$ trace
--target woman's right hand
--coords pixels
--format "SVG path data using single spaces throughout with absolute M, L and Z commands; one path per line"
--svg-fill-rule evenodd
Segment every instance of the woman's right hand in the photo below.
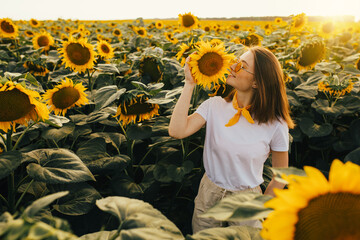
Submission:
M 196 85 L 196 83 L 192 74 L 191 71 L 190 67 L 188 63 L 191 59 L 191 56 L 188 56 L 186 59 L 185 66 L 184 64 L 185 80 L 185 84 L 194 85 Z

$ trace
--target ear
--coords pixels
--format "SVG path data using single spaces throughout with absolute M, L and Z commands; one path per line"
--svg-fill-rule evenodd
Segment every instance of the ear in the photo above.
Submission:
M 251 87 L 256 89 L 257 87 L 257 85 L 255 81 L 254 81 L 252 85 L 253 86 Z

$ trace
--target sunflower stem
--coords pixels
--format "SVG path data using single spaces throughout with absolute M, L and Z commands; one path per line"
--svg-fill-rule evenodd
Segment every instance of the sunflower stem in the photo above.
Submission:
M 27 127 L 22 133 L 19 138 L 16 142 L 13 148 L 12 149 L 12 150 L 16 150 L 17 147 L 25 134 L 32 126 L 36 124 L 36 122 L 33 123 L 28 126 Z
M 1 133 L 0 132 L 0 136 L 2 139 L 4 144 L 6 145 L 4 147 L 5 149 L 4 148 L 5 152 L 7 151 L 6 140 L 5 136 Z
M 14 39 L 14 42 L 16 50 L 16 56 L 18 61 L 22 60 L 21 59 L 20 57 L 19 46 L 17 42 L 17 39 Z
M 91 94 L 92 92 L 92 86 L 93 88 L 91 81 L 92 75 L 90 75 L 90 73 L 89 69 L 86 69 L 88 76 L 88 86 L 90 90 Z
M 6 133 L 6 147 L 7 151 L 11 151 L 12 149 L 12 138 L 13 128 L 11 125 L 11 129 Z
M 4 195 L 3 197 L 1 193 L 0 195 L 0 200 L 2 200 L 6 205 L 8 208 L 8 200 L 7 202 L 6 198 L 4 198 Z
M 17 209 L 20 203 L 30 187 L 34 181 L 34 179 L 32 179 L 29 183 L 28 185 L 18 200 L 15 206 L 15 209 Z
M 152 146 L 143 157 L 140 161 L 136 169 L 134 174 L 136 175 L 137 172 L 143 162 L 147 156 L 151 151 L 153 148 Z
M 15 207 L 15 201 L 14 180 L 14 170 L 8 177 L 8 202 L 9 212 L 12 214 L 14 214 L 15 210 L 14 205 Z

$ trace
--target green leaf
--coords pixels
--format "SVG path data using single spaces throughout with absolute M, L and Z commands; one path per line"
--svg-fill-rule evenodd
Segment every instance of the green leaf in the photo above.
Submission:
M 46 184 L 47 183 L 41 182 L 33 181 L 28 189 L 28 185 L 31 183 L 27 183 L 20 185 L 19 189 L 18 187 L 18 192 L 23 193 L 27 188 L 27 193 L 32 194 L 36 199 L 41 197 L 43 194 L 48 192 L 48 190 Z
M 181 182 L 186 174 L 190 173 L 192 170 L 194 166 L 192 162 L 190 161 L 183 161 L 185 162 L 181 165 L 183 166 L 177 166 L 172 164 L 167 167 L 167 172 L 169 177 L 170 176 L 174 182 Z
M 237 239 L 242 240 L 263 240 L 263 239 L 260 235 L 260 233 L 261 229 L 255 228 L 248 226 L 232 226 L 228 227 L 223 227 L 211 228 L 200 231 L 192 235 L 188 235 L 186 236 L 186 240 L 233 240 Z
M 60 199 L 53 207 L 54 209 L 63 214 L 73 216 L 83 215 L 89 212 L 95 205 L 95 201 L 102 198 L 98 191 L 93 187 L 86 183 L 77 183 L 75 184 L 61 184 L 53 185 L 50 187 L 52 191 L 58 192 L 63 191 L 69 191 L 68 195 Z
M 345 156 L 344 161 L 345 162 L 351 161 L 352 162 L 358 164 L 356 165 L 360 165 L 360 147 L 357 148 Z
M 87 234 L 80 237 L 81 240 L 116 240 L 121 240 L 120 236 L 115 238 L 115 239 L 113 237 L 117 232 L 117 230 L 112 230 L 114 231 L 103 231 Z
M 138 124 L 132 124 L 128 126 L 126 130 L 126 133 L 129 138 L 133 140 L 138 140 L 145 139 L 150 137 L 152 132 L 152 127 L 150 126 Z
M 282 183 L 287 184 L 289 183 L 281 177 L 283 176 L 281 175 L 286 175 L 286 176 L 290 175 L 305 176 L 306 176 L 306 174 L 304 170 L 293 167 L 289 167 L 287 168 L 271 168 L 272 171 L 274 175 L 275 180 Z
M 18 167 L 21 163 L 23 156 L 21 152 L 17 151 L 12 151 L 8 152 L 4 152 L 0 154 L 0 179 L 2 179 L 6 177 L 11 174 L 14 170 L 18 168 Z
M 107 143 L 111 143 L 115 148 L 119 150 L 122 143 L 126 142 L 126 138 L 123 134 L 119 133 L 109 132 L 98 132 L 90 135 L 90 138 L 93 138 L 98 137 L 103 138 L 106 142 Z
M 318 87 L 317 86 L 313 86 L 304 84 L 301 84 L 295 88 L 295 92 L 298 97 L 302 97 L 308 99 L 315 99 L 315 97 L 317 94 Z
M 97 64 L 96 68 L 95 66 L 94 68 L 102 72 L 109 73 L 115 73 L 120 74 L 119 70 L 117 69 L 116 64 Z
M 351 136 L 355 143 L 356 144 L 359 146 L 360 146 L 360 119 L 357 119 L 355 120 L 351 123 L 349 128 Z
M 100 137 L 96 137 L 98 138 L 94 138 L 82 143 L 76 152 L 76 153 L 80 159 L 85 162 L 90 161 L 109 156 L 106 153 L 106 143 L 104 139 Z
M 299 124 L 301 130 L 309 137 L 320 137 L 330 135 L 333 129 L 333 128 L 331 124 L 327 123 L 321 124 L 321 125 L 314 123 L 312 119 L 308 118 L 302 118 Z
M 54 228 L 51 226 L 43 222 L 36 222 L 30 229 L 29 231 L 26 239 L 32 239 L 36 240 L 47 239 L 58 239 L 75 240 L 80 239 L 71 233 Z
M 22 217 L 25 218 L 33 218 L 37 215 L 36 214 L 49 205 L 54 201 L 68 194 L 70 192 L 66 191 L 62 191 L 64 192 L 60 192 L 48 195 L 39 199 L 35 200 L 31 205 L 26 208 L 22 214 Z
M 126 155 L 121 154 L 116 156 L 99 158 L 94 160 L 85 162 L 86 165 L 93 174 L 104 174 L 110 172 L 117 172 L 122 170 L 127 167 L 130 161 L 130 157 Z
M 50 128 L 46 128 L 42 133 L 42 137 L 45 139 L 50 140 L 57 142 L 65 138 L 73 132 L 75 128 L 75 125 L 72 123 L 65 125 L 59 129 Z
M 26 154 L 27 157 L 26 162 L 31 162 L 27 167 L 27 171 L 30 177 L 38 181 L 55 184 L 58 183 L 62 183 L 81 182 L 91 180 L 96 180 L 92 174 L 79 157 L 75 154 L 67 149 L 60 149 L 38 149 L 30 152 Z
M 233 195 L 224 198 L 219 202 L 205 212 L 201 217 L 209 218 L 210 217 L 222 221 L 241 221 L 256 220 L 264 218 L 272 211 L 272 209 L 263 207 L 264 203 L 272 198 L 271 196 L 258 193 L 248 192 L 242 192 L 240 193 L 234 193 Z
M 112 86 L 106 86 L 101 88 L 97 90 L 95 96 L 95 100 L 96 110 L 102 109 L 102 108 L 106 107 L 111 104 L 116 100 L 119 99 L 122 94 L 126 92 L 126 90 L 125 88 L 117 89 L 119 88 L 115 85 L 110 85 Z
M 180 230 L 159 211 L 154 208 L 149 204 L 140 200 L 123 197 L 108 197 L 97 201 L 96 204 L 100 209 L 113 215 L 119 219 L 121 227 L 121 239 L 184 239 L 184 238 Z
M 330 107 L 329 108 L 329 104 L 328 100 L 322 99 L 318 99 L 312 103 L 311 106 L 314 110 L 315 109 L 318 113 L 335 117 L 339 116 L 345 112 L 346 108 L 345 108 L 339 104 L 335 104 L 334 106 Z

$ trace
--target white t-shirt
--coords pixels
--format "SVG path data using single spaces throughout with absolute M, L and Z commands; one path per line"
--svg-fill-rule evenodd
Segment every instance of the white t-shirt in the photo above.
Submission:
M 288 127 L 285 121 L 274 121 L 270 123 L 260 124 L 255 120 L 254 124 L 249 123 L 241 114 L 239 121 L 234 125 L 229 127 L 225 127 L 229 120 L 234 116 L 237 111 L 233 107 L 232 102 L 226 102 L 221 96 L 215 96 L 204 101 L 198 108 L 195 113 L 200 114 L 206 121 L 206 131 L 203 155 L 204 167 L 207 175 L 212 182 L 225 189 L 232 191 L 256 187 L 264 181 L 262 176 L 264 163 L 269 156 L 270 150 L 277 151 L 288 151 L 289 143 Z

